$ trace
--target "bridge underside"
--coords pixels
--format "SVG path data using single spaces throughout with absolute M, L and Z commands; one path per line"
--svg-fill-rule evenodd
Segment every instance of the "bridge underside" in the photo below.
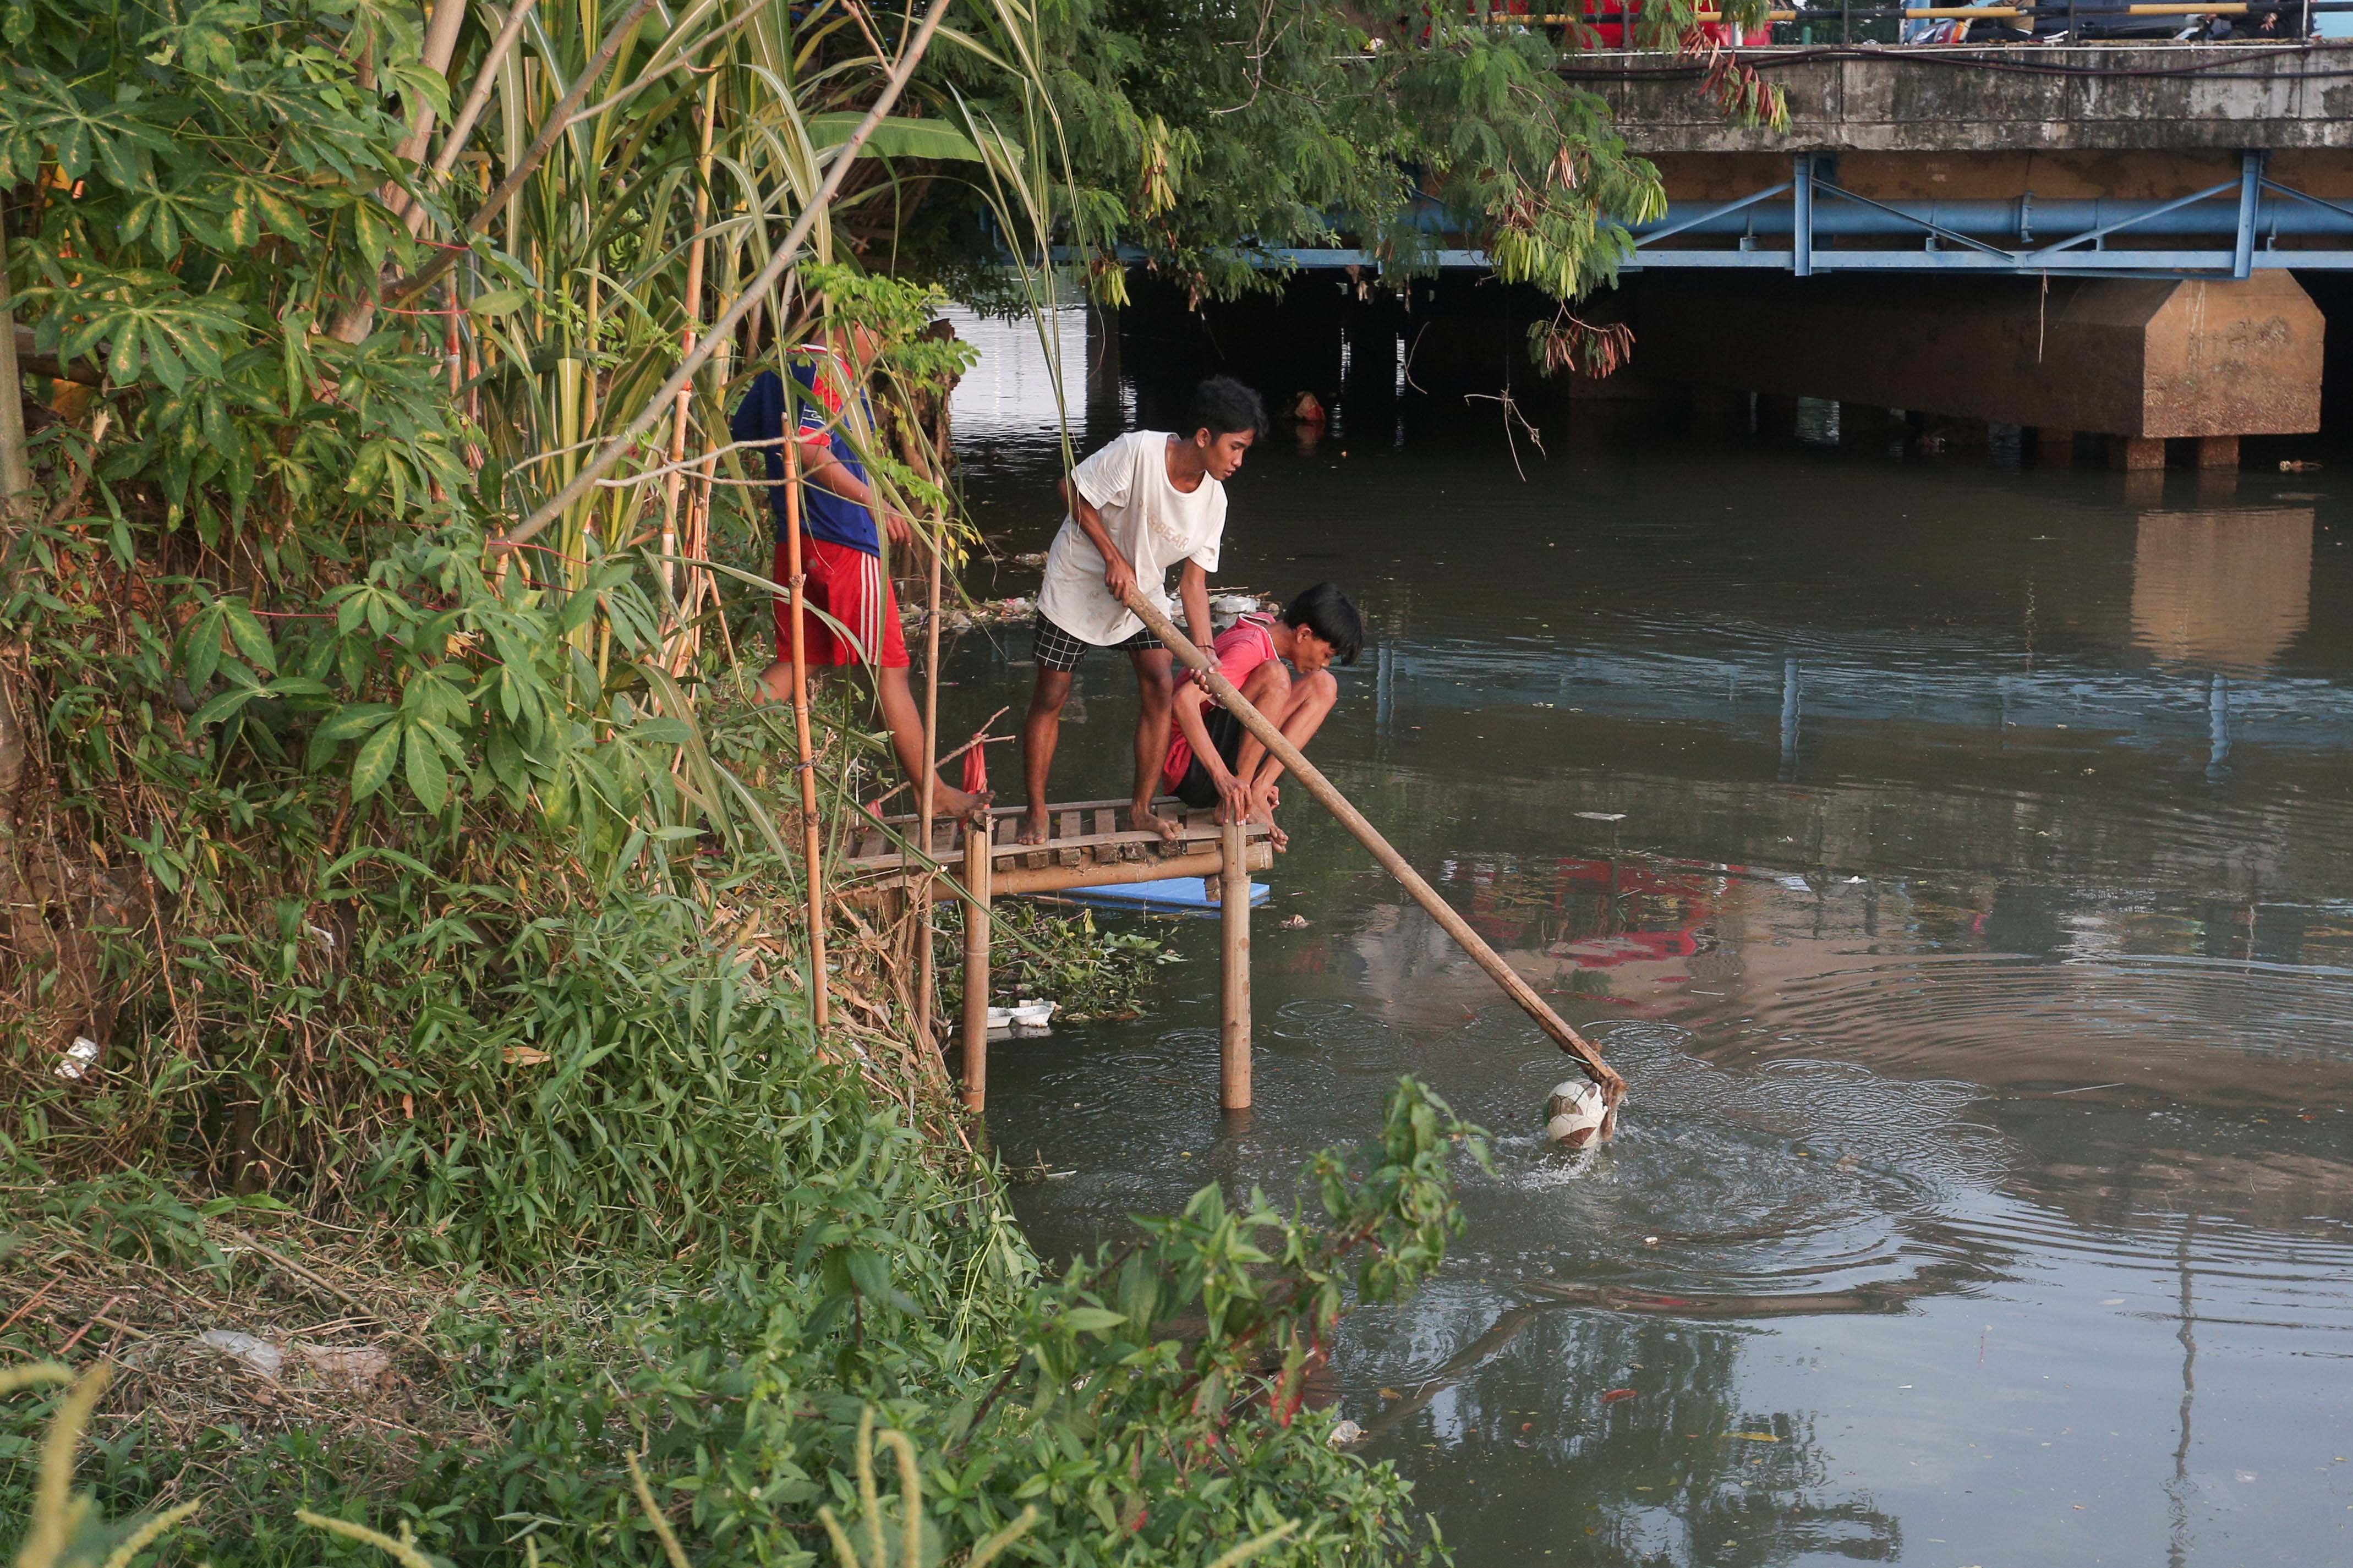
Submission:
M 2320 427 L 2325 321 L 2290 269 L 2316 278 L 2353 271 L 2353 117 L 2338 50 L 2297 43 L 2274 47 L 1954 50 L 1760 50 L 1745 57 L 1787 92 L 1792 121 L 1786 134 L 1730 126 L 1652 56 L 1599 58 L 1583 76 L 1661 172 L 1672 210 L 1637 236 L 1636 361 L 1643 376 L 1912 409 L 2065 432 L 2098 432 L 2147 445 L 2163 437 L 2306 433 Z
M 1691 274 L 1645 277 L 1637 304 L 1637 362 L 1644 377 L 1916 410 L 2028 426 L 2145 438 L 2307 433 L 2319 428 L 2324 321 L 2306 292 L 2285 272 L 2265 272 L 2242 282 L 2053 278 L 2046 285 L 2018 279 Z
M 1697 88 L 1695 68 L 1648 55 L 1599 56 L 1569 73 L 1606 100 L 1626 140 L 1660 169 L 1669 212 L 1636 231 L 1619 291 L 1578 307 L 1589 321 L 1623 320 L 1635 331 L 1630 369 L 1574 393 L 1617 399 L 1683 383 L 2121 438 L 2136 463 L 2161 459 L 2164 438 L 2204 438 L 2210 458 L 2239 436 L 2305 434 L 2320 428 L 2326 321 L 2304 281 L 2328 301 L 2353 300 L 2353 46 L 2257 46 L 1998 49 L 1758 49 L 1741 55 L 1789 93 L 1787 132 L 1728 126 Z M 1365 288 L 1373 258 L 1342 250 L 1278 252 L 1268 262 L 1296 269 L 1276 322 L 1263 301 L 1208 310 L 1204 345 L 1280 395 L 1351 386 L 1531 395 L 1528 326 L 1555 313 L 1534 291 L 1496 287 L 1479 251 L 1442 251 L 1440 275 L 1388 296 Z

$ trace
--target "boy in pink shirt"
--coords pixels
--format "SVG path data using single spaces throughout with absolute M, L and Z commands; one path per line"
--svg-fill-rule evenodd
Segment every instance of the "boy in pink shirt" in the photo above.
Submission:
M 1324 582 L 1303 592 L 1277 617 L 1246 614 L 1215 640 L 1214 654 L 1221 674 L 1293 743 L 1303 751 L 1336 700 L 1336 681 L 1328 666 L 1354 663 L 1363 641 L 1361 616 L 1336 584 Z M 1258 820 L 1269 825 L 1278 849 L 1288 841 L 1272 818 L 1282 766 L 1197 678 L 1180 685 L 1175 695 L 1171 740 L 1162 773 L 1162 787 L 1193 807 L 1220 805 L 1219 820 Z

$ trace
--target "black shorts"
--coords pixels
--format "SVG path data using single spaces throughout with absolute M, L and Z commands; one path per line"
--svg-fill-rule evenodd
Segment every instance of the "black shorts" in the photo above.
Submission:
M 1033 642 L 1034 658 L 1040 668 L 1060 671 L 1074 670 L 1087 652 L 1105 645 L 1092 644 L 1076 637 L 1046 616 L 1042 611 L 1036 616 Z M 1118 644 L 1109 646 L 1116 650 L 1159 649 L 1165 647 L 1146 627 L 1140 627 L 1135 633 Z
M 1225 709 L 1206 709 L 1203 714 L 1204 727 L 1229 773 L 1235 771 L 1245 731 L 1238 719 Z M 1219 795 L 1213 779 L 1198 754 L 1190 759 L 1187 772 L 1173 793 L 1188 807 L 1206 807 L 1219 804 Z

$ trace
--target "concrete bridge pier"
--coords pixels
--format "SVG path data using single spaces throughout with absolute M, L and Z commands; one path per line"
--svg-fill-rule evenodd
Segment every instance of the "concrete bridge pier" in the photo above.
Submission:
M 2048 468 L 2066 468 L 2072 466 L 2076 453 L 2076 433 L 2068 427 L 2042 426 L 2033 430 L 2033 459 L 2038 466 Z
M 2313 433 L 2319 426 L 2323 325 L 2320 311 L 2289 273 L 2267 270 L 2242 281 L 2065 278 L 2025 279 L 1645 275 L 1637 292 L 1637 363 L 1644 374 L 1752 390 L 1771 399 L 1809 396 L 2043 429 L 2055 435 L 2107 437 L 2111 463 L 2126 470 L 2164 466 L 2168 440 L 2185 443 L 2200 467 L 2234 466 L 2241 436 Z
M 1883 405 L 1842 401 L 1839 412 L 1839 432 L 1841 448 L 1852 451 L 1882 451 L 1899 437 L 1899 424 L 1893 410 Z

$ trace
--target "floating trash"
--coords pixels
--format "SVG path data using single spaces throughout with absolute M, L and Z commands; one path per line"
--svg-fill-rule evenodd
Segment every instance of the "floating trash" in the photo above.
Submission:
M 1000 1031 L 1012 1037 L 1040 1036 L 1050 1033 L 1050 1024 L 1059 1005 L 1052 1000 L 1021 999 L 1009 1007 L 991 1006 L 987 1011 L 987 1026 L 994 1036 Z

